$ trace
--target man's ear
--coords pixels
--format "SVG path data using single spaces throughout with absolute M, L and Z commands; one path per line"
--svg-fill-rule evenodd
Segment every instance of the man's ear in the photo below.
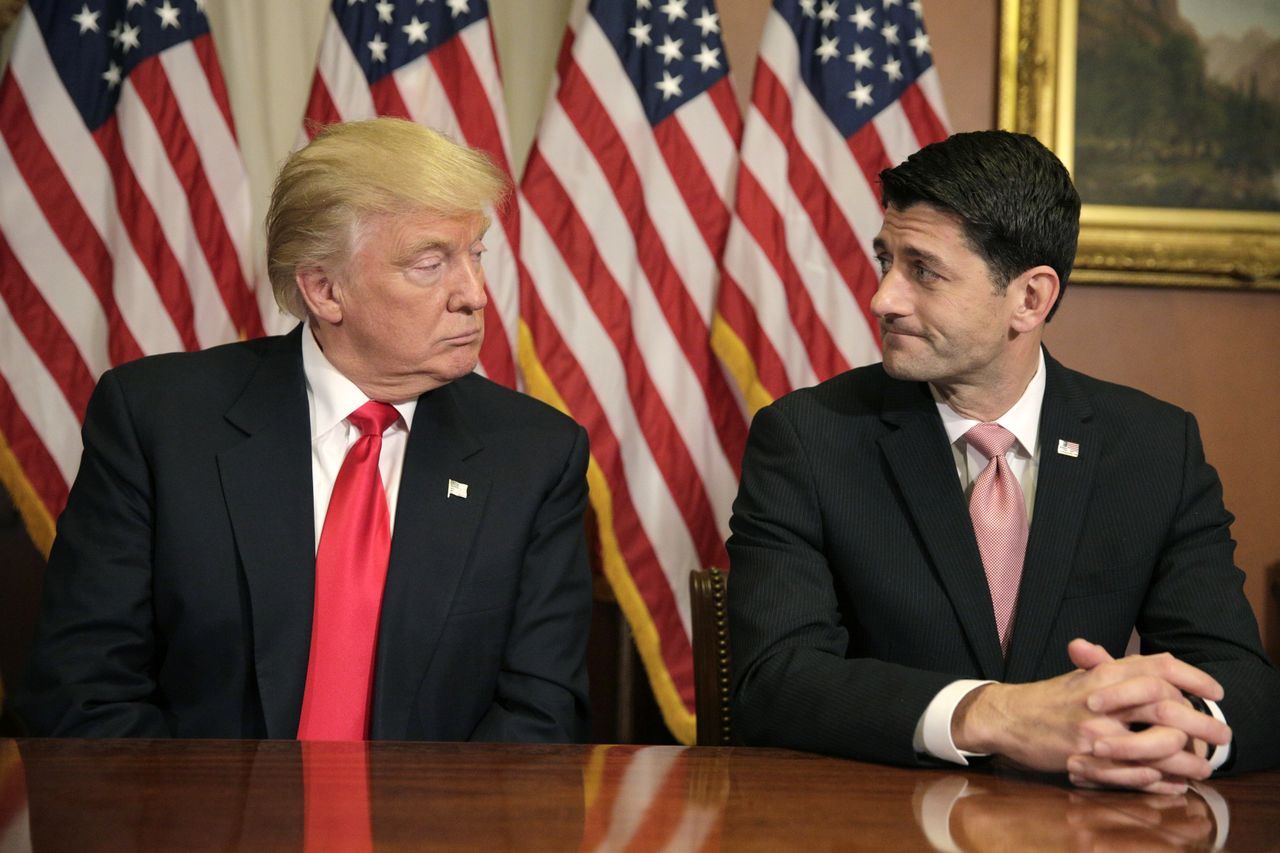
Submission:
M 310 316 L 330 324 L 336 324 L 342 321 L 342 306 L 336 295 L 334 280 L 325 269 L 318 267 L 306 267 L 295 270 L 295 281 Z
M 1012 329 L 1020 333 L 1030 332 L 1045 323 L 1047 315 L 1057 300 L 1060 288 L 1058 274 L 1048 265 L 1040 265 L 1027 270 L 1010 282 L 1009 287 L 1015 288 L 1015 296 L 1017 300 L 1011 322 Z

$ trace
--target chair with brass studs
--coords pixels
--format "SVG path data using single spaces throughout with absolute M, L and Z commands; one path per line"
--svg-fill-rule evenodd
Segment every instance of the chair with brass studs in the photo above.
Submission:
M 727 603 L 727 574 L 713 567 L 706 570 L 693 570 L 690 575 L 690 586 L 693 644 L 696 720 L 696 741 L 698 745 L 728 745 L 731 741 L 730 674 L 730 658 Z

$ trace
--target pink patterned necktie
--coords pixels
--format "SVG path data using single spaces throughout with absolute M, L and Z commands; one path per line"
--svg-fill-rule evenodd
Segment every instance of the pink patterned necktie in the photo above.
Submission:
M 390 550 L 390 519 L 379 463 L 383 432 L 397 420 L 398 412 L 388 404 L 369 401 L 346 418 L 363 433 L 349 449 L 335 481 L 317 551 L 311 646 L 298 734 L 298 740 L 364 740 L 367 736 L 379 618 Z
M 988 459 L 989 463 L 974 482 L 969 502 L 970 514 L 989 586 L 1002 651 L 1007 653 L 1028 538 L 1028 524 L 1023 492 L 1006 459 L 1006 454 L 1017 439 L 999 424 L 985 423 L 972 427 L 964 436 L 968 444 Z

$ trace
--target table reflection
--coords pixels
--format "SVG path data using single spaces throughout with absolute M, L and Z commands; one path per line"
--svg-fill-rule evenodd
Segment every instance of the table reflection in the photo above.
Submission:
M 338 744 L 279 741 L 150 741 L 0 740 L 0 853 L 109 850 L 432 850 L 704 851 L 850 849 L 925 849 L 977 851 L 999 849 L 1165 850 L 1224 847 L 1230 829 L 1232 849 L 1274 849 L 1280 814 L 1280 772 L 1225 779 L 1175 798 L 1071 788 L 1053 779 L 993 769 L 950 772 L 882 767 L 785 750 L 705 747 L 371 743 Z
M 1209 785 L 1197 785 L 1185 795 L 1148 795 L 1135 792 L 1093 791 L 1045 784 L 1031 785 L 1015 780 L 947 775 L 918 783 L 912 799 L 913 813 L 929 844 L 938 851 L 986 851 L 1020 849 L 1086 850 L 1113 853 L 1125 851 L 1165 851 L 1224 847 L 1229 823 L 1226 801 Z

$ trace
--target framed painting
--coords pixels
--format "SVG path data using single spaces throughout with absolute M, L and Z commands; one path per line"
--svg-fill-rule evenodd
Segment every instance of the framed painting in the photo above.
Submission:
M 1280 289 L 1280 61 L 1280 2 L 1271 0 L 1002 0 L 998 117 L 1000 127 L 1034 134 L 1057 154 L 1071 171 L 1082 198 L 1081 237 L 1073 280 L 1091 283 L 1170 285 Z

